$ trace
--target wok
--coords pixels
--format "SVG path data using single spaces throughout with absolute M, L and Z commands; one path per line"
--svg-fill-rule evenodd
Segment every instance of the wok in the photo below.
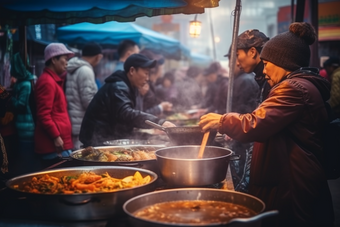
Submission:
M 161 177 L 167 184 L 184 187 L 203 186 L 214 184 L 223 181 L 226 177 L 227 170 L 232 151 L 226 148 L 210 146 L 205 147 L 205 149 L 202 160 L 197 158 L 199 152 L 200 146 L 190 145 L 192 146 L 177 146 L 158 149 L 155 153 Z
M 217 226 L 240 227 L 256 227 L 261 226 L 261 222 L 264 218 L 278 214 L 277 210 L 262 213 L 265 209 L 265 204 L 259 199 L 253 196 L 244 193 L 232 191 L 227 191 L 218 189 L 204 188 L 185 188 L 181 189 L 172 189 L 152 192 L 137 196 L 126 201 L 123 206 L 123 210 L 129 217 L 129 221 L 133 227 L 159 227 L 188 226 L 192 227 L 199 226 Z M 179 200 L 199 200 L 222 201 L 244 206 L 251 209 L 256 212 L 255 216 L 248 218 L 241 218 L 233 219 L 227 223 L 211 224 L 205 224 L 207 225 L 200 224 L 196 225 L 168 223 L 148 220 L 137 217 L 133 214 L 138 210 L 150 205 L 163 202 L 177 201 Z
M 204 134 L 199 126 L 188 126 L 166 127 L 162 127 L 162 126 L 148 120 L 146 120 L 145 123 L 153 127 L 163 131 L 167 134 L 169 138 L 174 145 L 197 145 L 201 144 L 203 137 Z M 217 133 L 217 131 L 211 131 L 207 142 L 207 145 L 213 145 L 215 137 Z
M 147 160 L 133 161 L 117 161 L 113 162 L 105 161 L 97 161 L 85 160 L 81 158 L 81 152 L 85 149 L 81 149 L 75 151 L 71 153 L 70 158 L 75 161 L 79 164 L 85 166 L 121 166 L 132 167 L 141 168 L 145 169 L 150 170 L 158 174 L 159 170 L 157 164 L 156 159 Z M 152 150 L 156 151 L 158 149 L 166 147 L 163 145 L 131 145 L 129 146 L 111 146 L 93 147 L 96 149 L 107 150 L 105 149 L 113 150 L 111 149 L 117 150 L 128 149 L 132 151 L 135 150 Z
M 21 198 L 26 200 L 27 204 L 27 210 L 32 218 L 60 220 L 92 220 L 107 219 L 120 214 L 124 214 L 122 207 L 125 201 L 135 196 L 155 190 L 156 186 L 157 175 L 154 172 L 142 169 L 125 167 L 111 166 L 94 166 L 92 167 L 81 167 L 63 168 L 56 170 L 52 170 L 33 173 L 20 176 L 10 179 L 6 184 L 9 189 L 18 194 Z M 78 194 L 37 194 L 25 192 L 14 189 L 14 185 L 19 185 L 32 179 L 32 177 L 48 174 L 52 176 L 76 175 L 85 171 L 91 171 L 97 174 L 101 174 L 108 172 L 111 177 L 120 178 L 133 175 L 137 170 L 141 173 L 143 177 L 150 175 L 152 179 L 148 184 L 127 189 L 111 192 L 90 193 Z

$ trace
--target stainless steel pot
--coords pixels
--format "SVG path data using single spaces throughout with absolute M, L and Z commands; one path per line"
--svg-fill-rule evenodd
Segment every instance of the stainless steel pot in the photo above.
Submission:
M 120 214 L 124 214 L 122 207 L 125 201 L 135 196 L 155 190 L 156 186 L 157 175 L 152 171 L 136 168 L 112 166 L 94 166 L 90 167 L 76 167 L 59 169 L 33 173 L 20 176 L 10 179 L 6 184 L 9 189 L 17 193 L 21 198 L 26 200 L 28 208 L 27 210 L 32 218 L 62 220 L 92 220 L 107 219 Z M 86 171 L 91 171 L 101 175 L 107 171 L 111 177 L 122 178 L 133 175 L 137 170 L 141 173 L 143 177 L 150 175 L 152 179 L 151 182 L 145 185 L 113 192 L 74 194 L 38 194 L 23 192 L 13 188 L 14 185 L 19 185 L 26 181 L 30 181 L 33 177 L 48 174 L 53 176 L 76 175 Z
M 153 127 L 163 131 L 166 132 L 169 138 L 174 145 L 200 145 L 202 141 L 203 137 L 204 134 L 199 126 L 188 126 L 166 127 L 162 127 L 162 126 L 148 120 L 146 120 L 145 123 Z M 217 131 L 211 131 L 208 138 L 207 145 L 213 145 L 215 137 L 216 137 Z
M 205 149 L 202 160 L 197 158 L 200 146 L 191 145 L 193 146 L 178 146 L 163 148 L 160 149 L 155 152 L 160 173 L 162 178 L 167 184 L 184 187 L 203 186 L 218 183 L 222 181 L 226 178 L 227 169 L 232 151 L 226 148 L 207 146 Z
M 158 175 L 159 171 L 157 164 L 156 159 L 149 160 L 133 161 L 117 161 L 113 162 L 101 161 L 95 161 L 85 160 L 81 158 L 81 152 L 85 149 L 81 149 L 73 152 L 70 156 L 70 158 L 78 162 L 78 164 L 86 166 L 103 166 L 101 165 L 110 166 L 123 166 L 139 168 L 147 169 L 157 173 Z M 166 147 L 163 145 L 128 145 L 126 146 L 108 146 L 94 147 L 95 149 L 106 150 L 115 150 L 128 149 L 132 151 L 135 150 L 142 150 L 144 149 L 149 150 L 151 149 L 156 151 L 158 149 Z
M 137 196 L 125 202 L 123 206 L 123 210 L 129 217 L 129 221 L 133 227 L 159 227 L 188 226 L 192 227 L 199 226 L 217 226 L 240 227 L 259 227 L 263 218 L 278 214 L 278 211 L 271 211 L 262 213 L 265 209 L 265 204 L 259 199 L 253 196 L 243 193 L 232 191 L 227 191 L 218 189 L 202 188 L 184 188 L 182 189 L 172 189 L 152 192 Z M 227 223 L 200 225 L 179 224 L 160 222 L 142 219 L 135 216 L 134 213 L 138 210 L 157 203 L 173 201 L 177 201 L 180 200 L 203 200 L 222 201 L 244 206 L 251 209 L 256 212 L 256 216 L 248 218 L 243 218 L 233 219 Z

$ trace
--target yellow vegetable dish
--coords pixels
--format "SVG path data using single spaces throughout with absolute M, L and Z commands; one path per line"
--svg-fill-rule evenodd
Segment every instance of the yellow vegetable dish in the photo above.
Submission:
M 37 177 L 33 177 L 31 181 L 24 182 L 22 185 L 14 185 L 13 188 L 22 191 L 31 193 L 44 194 L 65 194 L 88 193 L 109 192 L 113 192 L 118 190 L 130 188 L 146 184 L 151 181 L 151 177 L 148 175 L 144 178 L 137 170 L 133 176 L 128 176 L 122 179 L 112 178 L 107 172 L 101 175 L 96 174 L 92 172 L 84 172 L 79 175 L 75 176 L 68 176 L 56 177 L 46 174 L 42 176 Z

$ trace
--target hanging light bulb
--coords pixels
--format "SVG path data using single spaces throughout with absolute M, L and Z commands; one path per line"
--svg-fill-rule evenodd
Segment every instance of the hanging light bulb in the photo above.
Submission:
M 199 36 L 201 32 L 201 22 L 197 20 L 197 15 L 196 13 L 194 20 L 192 21 L 190 21 L 189 33 L 191 37 L 199 37 Z

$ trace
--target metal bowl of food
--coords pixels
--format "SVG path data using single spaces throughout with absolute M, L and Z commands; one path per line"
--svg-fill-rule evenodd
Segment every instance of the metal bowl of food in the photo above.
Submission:
M 6 184 L 8 188 L 19 195 L 21 199 L 26 199 L 27 211 L 30 217 L 35 218 L 52 220 L 91 220 L 108 219 L 120 214 L 124 214 L 122 207 L 125 201 L 135 196 L 155 190 L 156 186 L 157 174 L 151 171 L 138 168 L 111 166 L 89 166 L 85 167 L 76 167 L 37 172 L 16 177 L 9 180 Z M 140 173 L 141 178 L 135 177 L 136 171 Z M 142 181 L 147 178 L 150 180 Z
M 214 226 L 247 227 L 260 227 L 263 218 L 275 215 L 279 212 L 275 211 L 270 211 L 263 213 L 265 209 L 265 204 L 259 199 L 253 196 L 244 193 L 207 188 L 184 188 L 180 189 L 173 189 L 151 192 L 134 197 L 124 203 L 123 208 L 124 212 L 129 216 L 129 221 L 132 227 L 163 227 L 186 226 L 191 227 Z
M 75 161 L 80 165 L 91 166 L 103 166 L 101 165 L 124 166 L 133 167 L 147 169 L 158 173 L 159 171 L 156 160 L 155 152 L 157 149 L 164 148 L 166 145 L 127 145 L 125 146 L 112 146 L 90 147 L 74 151 L 70 156 L 71 159 Z

